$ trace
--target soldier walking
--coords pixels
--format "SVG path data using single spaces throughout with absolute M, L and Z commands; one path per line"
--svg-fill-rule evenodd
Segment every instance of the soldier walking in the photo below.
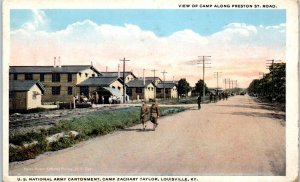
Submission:
M 140 115 L 140 119 L 142 123 L 143 127 L 143 130 L 145 130 L 147 126 L 146 127 L 146 123 L 148 118 L 149 109 L 146 103 L 145 102 L 144 100 L 142 103 Z
M 201 108 L 201 96 L 200 93 L 197 99 L 198 109 L 199 111 Z
M 150 109 L 150 114 L 151 114 L 150 118 L 151 116 L 150 120 L 153 124 L 153 129 L 154 131 L 157 126 L 158 126 L 158 122 L 157 122 L 159 115 L 159 108 L 156 102 L 154 103 L 153 103 Z

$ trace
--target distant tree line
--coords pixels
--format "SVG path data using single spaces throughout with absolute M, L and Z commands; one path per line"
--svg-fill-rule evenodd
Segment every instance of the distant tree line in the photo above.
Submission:
M 186 79 L 183 78 L 179 80 L 178 85 L 178 94 L 181 96 L 187 96 L 188 92 L 192 90 L 192 86 L 191 88 L 190 85 L 186 80 Z M 206 85 L 201 78 L 195 85 L 195 87 L 193 93 L 194 91 L 196 95 L 201 94 L 202 96 L 203 88 L 203 84 L 205 88 L 205 94 L 209 93 L 208 87 Z
M 286 63 L 275 63 L 269 67 L 270 72 L 264 75 L 262 79 L 256 79 L 251 82 L 248 88 L 248 91 L 249 95 L 253 95 L 258 96 L 258 97 L 267 99 L 270 101 L 275 101 L 281 103 L 285 103 L 286 99 Z

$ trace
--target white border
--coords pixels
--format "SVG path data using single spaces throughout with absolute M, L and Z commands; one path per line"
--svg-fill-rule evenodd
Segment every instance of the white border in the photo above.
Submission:
M 30 9 L 34 8 L 39 9 L 115 9 L 177 9 L 179 3 L 190 4 L 260 4 L 276 4 L 279 9 L 286 9 L 287 24 L 287 44 L 286 59 L 287 65 L 286 69 L 287 73 L 287 86 L 286 117 L 286 176 L 202 176 L 197 177 L 199 181 L 298 181 L 298 113 L 299 107 L 298 102 L 299 100 L 298 95 L 299 91 L 298 80 L 298 11 L 298 5 L 296 0 L 209 0 L 192 0 L 188 1 L 184 0 L 173 0 L 173 2 L 161 0 L 112 0 L 108 1 L 100 0 L 87 0 L 83 1 L 77 0 L 54 0 L 50 1 L 40 0 L 28 0 L 24 1 L 16 0 L 8 0 L 3 3 L 3 81 L 3 109 L 3 143 L 3 181 L 16 181 L 16 177 L 8 176 L 8 130 L 9 132 L 8 121 L 8 81 L 10 44 L 10 17 L 9 15 L 10 9 Z

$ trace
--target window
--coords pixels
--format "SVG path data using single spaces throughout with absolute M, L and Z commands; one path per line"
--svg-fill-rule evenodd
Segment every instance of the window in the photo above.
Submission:
M 68 73 L 68 82 L 72 82 L 72 74 L 70 73 Z
M 95 77 L 95 74 L 92 74 L 92 77 Z
M 143 93 L 142 88 L 136 88 L 136 93 L 142 93 L 142 91 Z
M 32 100 L 36 100 L 37 96 L 38 95 L 40 94 L 36 91 L 33 91 L 32 96 Z
M 44 74 L 42 72 L 40 75 L 40 81 L 44 82 Z
M 150 91 L 150 87 L 148 87 L 149 92 Z
M 112 86 L 113 89 L 115 89 L 115 86 Z
M 153 87 L 151 87 L 151 91 L 153 91 Z
M 121 90 L 121 87 L 118 86 L 118 90 Z
M 157 88 L 156 91 L 156 92 L 160 93 L 161 92 L 161 88 Z
M 53 87 L 52 88 L 52 95 L 60 95 L 60 93 L 61 87 L 59 86 L 55 86 Z
M 81 77 L 81 73 L 79 73 L 80 78 Z
M 127 88 L 126 90 L 126 94 L 129 96 L 132 96 L 132 89 L 131 88 Z
M 33 75 L 30 73 L 25 73 L 25 80 L 33 80 Z
M 16 80 L 18 79 L 18 74 L 14 73 L 13 75 L 13 79 Z
M 52 82 L 60 82 L 60 74 L 58 73 L 53 73 L 52 76 Z
M 72 95 L 73 93 L 73 88 L 72 87 L 68 87 L 68 95 Z
M 88 77 L 88 73 L 85 73 L 85 76 Z
M 9 94 L 9 98 L 14 98 L 15 96 L 15 92 L 10 91 Z

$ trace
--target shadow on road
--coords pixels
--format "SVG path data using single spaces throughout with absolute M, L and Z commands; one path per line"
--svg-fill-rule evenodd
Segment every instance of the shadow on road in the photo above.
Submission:
M 138 128 L 140 129 L 127 128 L 125 129 L 119 130 L 122 131 L 131 131 L 142 132 L 146 132 L 153 131 L 153 129 L 147 128 L 145 130 Z
M 274 110 L 274 107 L 270 106 L 272 105 L 265 104 L 261 104 L 257 106 L 258 105 L 251 105 L 247 104 L 249 105 L 243 104 L 237 104 L 235 105 L 216 105 L 218 108 L 218 106 L 223 107 L 237 107 L 242 108 L 257 109 L 261 109 Z
M 272 118 L 281 119 L 285 120 L 286 119 L 285 114 L 272 113 L 268 113 L 252 112 L 231 112 L 233 113 L 228 114 L 230 113 L 216 113 L 218 114 L 222 114 L 237 115 L 247 116 L 258 117 Z

